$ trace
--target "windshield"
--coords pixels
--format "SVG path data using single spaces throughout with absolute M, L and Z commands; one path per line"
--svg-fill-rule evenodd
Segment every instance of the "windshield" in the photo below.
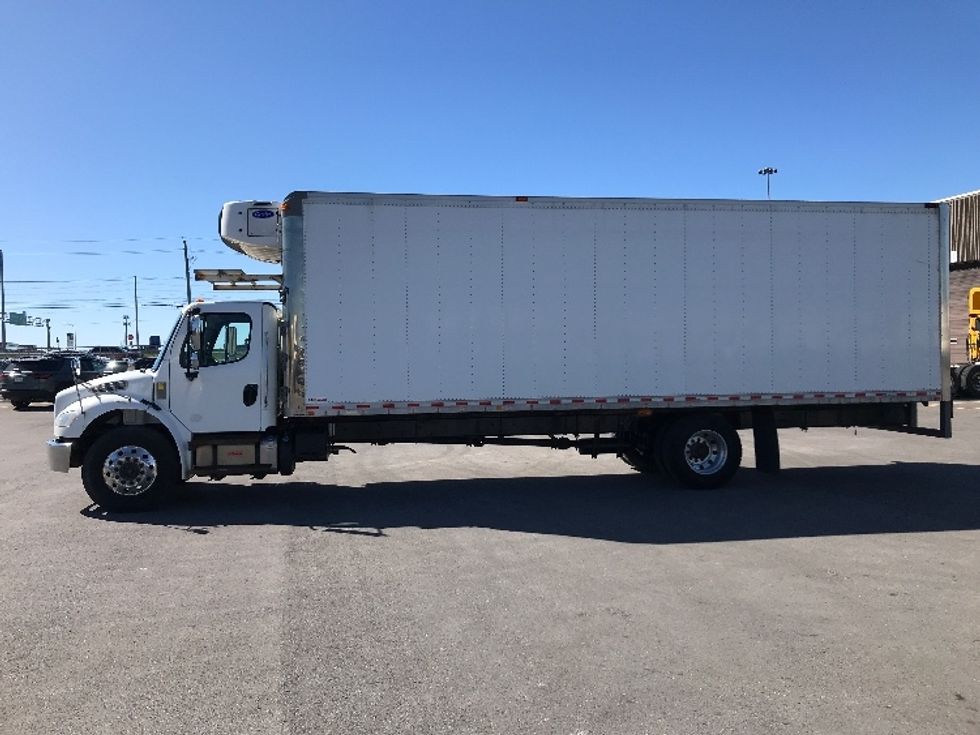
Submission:
M 169 350 L 175 338 L 178 329 L 183 321 L 182 317 L 177 319 L 173 328 L 164 346 L 158 354 L 152 365 L 151 370 L 155 373 L 159 368 L 162 360 Z

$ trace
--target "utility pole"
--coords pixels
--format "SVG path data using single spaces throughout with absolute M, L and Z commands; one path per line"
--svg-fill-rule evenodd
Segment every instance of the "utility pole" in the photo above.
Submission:
M 189 263 L 188 246 L 185 238 L 183 241 L 183 249 L 185 268 L 186 296 L 186 303 L 191 304 L 191 297 L 190 274 Z
M 3 259 L 3 252 L 0 248 L 0 350 L 5 352 L 7 347 L 6 338 L 6 318 L 5 297 Z
M 771 199 L 770 186 L 770 181 L 771 175 L 778 173 L 777 169 L 773 167 L 765 167 L 757 171 L 759 175 L 766 175 L 767 193 L 767 199 Z
M 135 333 L 136 345 L 137 351 L 140 347 L 139 326 L 138 290 L 137 292 L 137 276 L 134 276 L 134 295 L 135 317 Z
M 47 336 L 46 343 L 47 350 L 51 350 L 51 335 L 50 318 L 45 318 L 45 324 Z

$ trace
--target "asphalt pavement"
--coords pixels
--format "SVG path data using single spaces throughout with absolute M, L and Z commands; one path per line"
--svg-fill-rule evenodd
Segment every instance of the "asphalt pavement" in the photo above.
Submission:
M 77 469 L 66 475 L 48 472 L 43 447 L 53 418 L 47 406 L 16 413 L 0 402 L 0 734 L 66 733 L 529 733 L 637 735 L 644 733 L 980 733 L 980 404 L 958 403 L 952 441 L 842 428 L 782 432 L 783 472 L 769 477 L 752 469 L 751 434 L 746 435 L 745 466 L 725 491 L 684 492 L 637 474 L 614 457 L 590 458 L 545 449 L 427 446 L 357 447 L 359 453 L 301 466 L 293 477 L 192 482 L 168 507 L 149 513 L 111 516 L 88 504 Z M 933 406 L 922 411 L 923 422 L 937 422 Z

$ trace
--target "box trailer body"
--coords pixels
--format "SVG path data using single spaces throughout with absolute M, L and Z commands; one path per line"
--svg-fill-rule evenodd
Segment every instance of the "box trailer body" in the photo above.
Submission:
M 290 198 L 283 222 L 283 274 L 296 351 L 286 407 L 287 415 L 342 415 L 439 410 L 512 410 L 559 405 L 615 406 L 622 399 L 655 404 L 694 400 L 735 402 L 812 400 L 813 395 L 848 399 L 922 396 L 939 400 L 943 382 L 943 319 L 944 247 L 937 207 L 897 205 L 633 200 L 596 200 L 330 195 L 307 194 Z
M 272 274 L 282 303 L 232 302 L 189 304 L 152 371 L 113 390 L 98 384 L 59 397 L 50 452 L 52 467 L 82 466 L 87 491 L 101 504 L 139 508 L 154 495 L 144 467 L 130 459 L 136 479 L 114 480 L 109 460 L 131 431 L 158 433 L 172 445 L 174 470 L 179 476 L 289 473 L 298 461 L 326 459 L 351 442 L 427 442 L 542 445 L 590 453 L 615 452 L 632 465 L 700 488 L 721 485 L 733 475 L 742 453 L 736 430 L 753 428 L 759 467 L 778 468 L 777 427 L 861 424 L 948 437 L 951 417 L 948 336 L 948 212 L 945 205 L 404 195 L 296 192 L 277 202 L 231 202 L 223 208 L 219 229 L 227 245 L 258 260 L 281 264 L 282 274 Z M 216 270 L 202 276 L 236 290 L 255 288 L 257 277 Z M 917 426 L 916 404 L 941 401 L 941 425 L 932 431 Z M 128 405 L 107 409 L 107 392 Z

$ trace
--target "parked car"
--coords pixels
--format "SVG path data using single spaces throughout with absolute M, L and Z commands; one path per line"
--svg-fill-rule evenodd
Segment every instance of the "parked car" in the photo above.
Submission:
M 124 348 L 116 346 L 95 346 L 88 349 L 89 354 L 105 360 L 116 359 L 123 359 L 126 355 L 126 351 Z
M 124 372 L 133 369 L 131 360 L 126 359 L 111 359 L 103 366 L 101 374 L 104 375 L 109 375 Z
M 81 368 L 80 382 L 101 376 L 101 364 L 90 356 L 48 355 L 41 357 L 12 359 L 0 374 L 0 396 L 12 403 L 15 410 L 20 410 L 35 402 L 53 402 L 57 392 L 74 384 L 75 380 L 73 369 L 74 360 L 79 360 Z

